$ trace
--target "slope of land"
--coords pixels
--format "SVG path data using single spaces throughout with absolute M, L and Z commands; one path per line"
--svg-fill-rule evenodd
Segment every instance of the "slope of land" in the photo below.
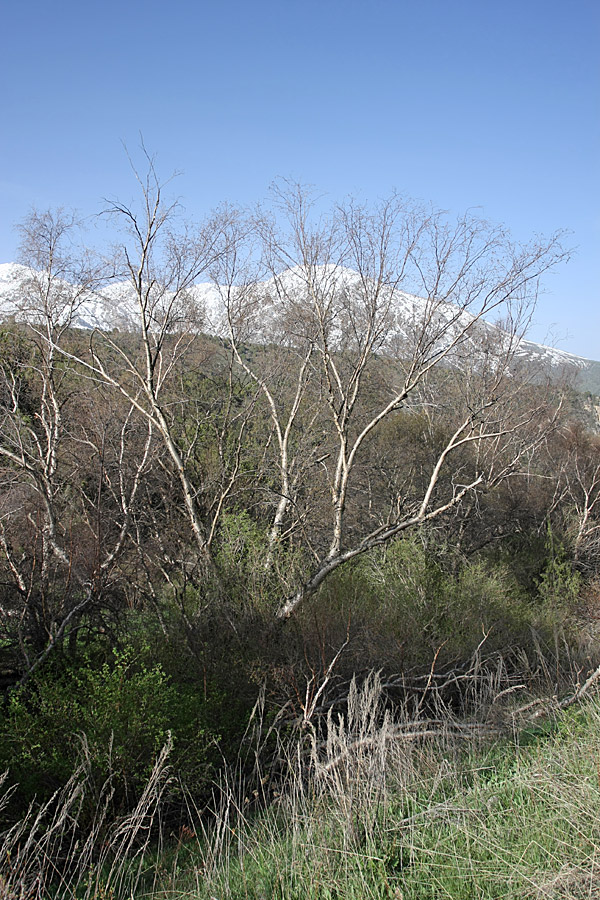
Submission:
M 116 281 L 103 286 L 102 290 L 83 292 L 77 301 L 76 308 L 66 311 L 73 326 L 82 329 L 137 331 L 137 315 L 135 295 L 128 282 Z M 537 372 L 571 379 L 578 390 L 600 395 L 600 361 L 587 359 L 559 349 L 522 339 L 516 355 L 525 366 Z M 18 263 L 0 264 L 0 318 L 14 318 L 21 321 L 31 320 L 37 314 L 29 305 L 22 287 L 34 273 Z M 211 283 L 201 283 L 193 286 L 189 293 L 191 302 L 195 307 L 200 327 L 207 334 L 220 337 L 228 336 L 223 299 L 225 292 L 221 286 Z M 393 294 L 396 334 L 407 336 L 413 323 L 423 317 L 426 306 L 425 299 L 391 288 Z M 300 302 L 304 285 L 298 271 L 290 270 L 284 276 L 287 291 L 298 295 Z M 272 280 L 257 283 L 254 290 L 266 309 L 276 288 Z M 451 320 L 458 315 L 456 328 L 464 328 L 466 318 L 473 318 L 470 314 L 447 303 L 440 313 Z M 360 291 L 360 280 L 358 274 L 347 269 L 337 273 L 338 280 L 349 290 Z M 501 341 L 507 336 L 500 327 L 482 320 L 478 327 L 485 329 L 493 339 Z M 255 338 L 268 342 L 268 335 L 257 334 Z

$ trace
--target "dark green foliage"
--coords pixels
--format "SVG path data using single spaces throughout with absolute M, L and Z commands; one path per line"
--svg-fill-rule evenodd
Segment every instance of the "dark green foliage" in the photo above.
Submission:
M 91 652 L 76 664 L 59 656 L 23 688 L 12 692 L 7 701 L 1 725 L 0 750 L 0 767 L 9 768 L 11 780 L 19 781 L 21 800 L 45 799 L 65 783 L 72 772 L 84 742 L 91 760 L 93 773 L 100 787 L 111 776 L 115 790 L 113 801 L 117 810 L 127 809 L 137 801 L 158 753 L 171 732 L 175 747 L 172 759 L 174 770 L 199 794 L 206 788 L 215 759 L 214 748 L 216 737 L 211 727 L 206 703 L 196 686 L 175 685 L 159 663 L 153 663 L 144 655 L 127 648 L 112 653 L 103 661 Z
M 560 610 L 567 612 L 571 609 L 579 596 L 582 584 L 581 575 L 573 569 L 572 563 L 563 544 L 555 538 L 549 522 L 546 543 L 546 563 L 540 575 L 538 583 L 538 594 L 545 608 L 556 611 Z
M 531 627 L 551 633 L 554 626 L 563 624 L 565 612 L 574 602 L 571 593 L 559 610 L 549 596 L 528 595 L 507 564 L 492 563 L 483 558 L 464 559 L 450 548 L 436 548 L 417 537 L 407 537 L 368 557 L 333 577 L 312 605 L 312 615 L 335 630 L 339 642 L 348 625 L 358 644 L 365 668 L 372 666 L 385 669 L 425 671 L 435 656 L 439 667 L 462 664 L 482 645 L 484 656 L 499 652 L 510 654 L 516 647 L 527 648 L 531 645 Z M 566 576 L 561 562 L 560 577 Z M 307 613 L 302 621 L 310 621 Z

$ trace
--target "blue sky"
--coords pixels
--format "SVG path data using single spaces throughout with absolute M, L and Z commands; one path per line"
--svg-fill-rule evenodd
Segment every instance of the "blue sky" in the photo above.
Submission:
M 0 81 L 2 104 L 0 146 L 0 263 L 16 258 L 18 239 L 13 227 L 32 206 L 76 208 L 84 217 L 98 211 L 104 197 L 132 198 L 134 187 L 122 143 L 136 151 L 140 131 L 162 174 L 183 173 L 175 187 L 191 217 L 200 217 L 222 199 L 244 204 L 261 200 L 274 178 L 285 175 L 316 186 L 336 200 L 351 192 L 377 199 L 393 189 L 457 213 L 476 206 L 488 219 L 507 225 L 519 240 L 565 227 L 578 250 L 570 264 L 547 280 L 530 337 L 600 360 L 600 4 L 595 0 L 275 0 L 197 2 L 30 0 L 7 0 L 0 15 L 4 37 Z

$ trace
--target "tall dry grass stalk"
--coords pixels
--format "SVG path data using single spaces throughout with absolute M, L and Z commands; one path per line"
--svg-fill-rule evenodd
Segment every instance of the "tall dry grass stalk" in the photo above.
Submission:
M 250 780 L 246 764 L 224 774 L 216 791 L 210 820 L 201 831 L 185 890 L 199 898 L 283 896 L 298 897 L 316 880 L 337 897 L 335 884 L 352 884 L 353 897 L 387 896 L 383 882 L 375 889 L 375 869 L 385 881 L 390 852 L 410 864 L 434 851 L 438 834 L 468 835 L 470 841 L 492 845 L 496 824 L 494 803 L 501 803 L 486 782 L 489 763 L 480 778 L 477 759 L 485 759 L 492 740 L 500 736 L 508 748 L 519 727 L 535 721 L 540 706 L 532 698 L 547 676 L 545 709 L 550 716 L 586 694 L 600 678 L 600 669 L 558 702 L 553 699 L 555 673 L 540 664 L 521 667 L 520 680 L 502 657 L 483 661 L 479 652 L 462 671 L 438 676 L 432 671 L 391 713 L 387 692 L 399 685 L 372 672 L 342 688 L 339 682 L 320 692 L 319 705 L 307 704 L 293 724 L 283 716 L 266 730 L 257 704 L 253 732 L 255 765 Z M 490 852 L 489 878 L 496 882 L 509 877 L 506 859 L 516 866 L 519 849 L 513 861 L 510 846 Z M 439 846 L 441 871 L 450 864 L 447 852 L 457 853 L 457 879 L 468 879 L 477 857 L 461 862 L 461 850 Z M 530 813 L 524 806 L 522 818 L 515 812 L 515 827 L 520 834 L 529 826 Z M 532 870 L 530 860 L 523 859 L 519 879 Z M 176 893 L 182 891 L 182 882 L 175 879 L 167 887 Z M 514 790 L 530 791 L 529 782 L 523 790 L 517 777 Z M 472 784 L 463 802 L 462 786 Z M 474 803 L 475 812 L 461 808 Z M 564 811 L 576 821 L 575 810 Z M 321 897 L 316 887 L 310 896 Z
M 342 709 L 335 704 L 325 705 L 320 716 L 315 706 L 311 716 L 303 715 L 291 728 L 284 716 L 265 729 L 262 703 L 257 704 L 249 734 L 254 762 L 252 777 L 248 779 L 247 755 L 238 767 L 224 772 L 215 790 L 210 819 L 199 829 L 195 889 L 200 897 L 209 891 L 228 897 L 232 870 L 281 847 L 283 832 L 288 855 L 285 865 L 292 869 L 305 866 L 307 855 L 317 857 L 327 834 L 343 835 L 342 844 L 336 851 L 351 856 L 362 856 L 377 843 L 377 834 L 385 827 L 392 800 L 410 793 L 426 768 L 429 774 L 433 758 L 450 760 L 466 740 L 480 742 L 491 730 L 485 721 L 459 719 L 431 688 L 431 702 L 426 710 L 412 700 L 392 713 L 386 706 L 385 690 L 379 673 L 373 671 L 360 681 L 354 677 L 348 686 Z M 497 673 L 486 677 L 486 690 L 493 694 L 501 677 Z M 266 757 L 269 761 L 265 769 L 261 763 Z
M 44 900 L 50 896 L 55 900 L 93 900 L 97 898 L 128 898 L 133 896 L 142 876 L 144 862 L 160 809 L 162 798 L 170 780 L 168 760 L 173 745 L 170 737 L 158 756 L 146 785 L 134 810 L 116 820 L 111 818 L 111 803 L 114 791 L 113 777 L 106 778 L 99 791 L 93 781 L 91 759 L 86 738 L 82 736 L 79 763 L 66 785 L 47 802 L 39 807 L 32 805 L 25 816 L 0 836 L 0 900 Z M 0 809 L 8 803 L 14 788 L 8 787 L 0 801 Z M 89 818 L 90 798 L 96 808 Z

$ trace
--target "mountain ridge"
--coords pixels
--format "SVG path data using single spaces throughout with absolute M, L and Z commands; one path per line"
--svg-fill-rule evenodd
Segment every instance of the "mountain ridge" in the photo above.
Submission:
M 78 296 L 76 307 L 69 312 L 69 325 L 86 330 L 136 330 L 135 296 L 131 287 L 126 281 L 117 281 L 104 286 L 101 291 L 83 290 Z M 592 359 L 523 338 L 519 343 L 517 355 L 524 362 L 541 368 L 546 371 L 575 373 L 578 390 L 600 395 L 600 361 Z M 18 321 L 30 321 L 34 313 L 33 307 L 29 309 L 18 293 L 25 280 L 41 274 L 19 263 L 1 263 L 0 268 L 0 321 L 11 317 Z M 188 289 L 189 297 L 203 315 L 202 330 L 209 335 L 226 336 L 220 286 L 210 282 L 199 282 Z M 423 298 L 392 288 L 395 293 L 396 306 L 395 315 L 398 320 L 410 317 L 418 306 L 427 303 Z M 302 293 L 302 278 L 299 270 L 290 269 L 282 275 L 288 291 Z M 256 283 L 257 290 L 265 299 L 276 283 L 271 280 Z M 347 284 L 356 286 L 359 276 L 351 270 L 343 269 L 343 275 Z M 482 319 L 482 326 L 501 337 L 504 332 L 499 326 Z M 66 297 L 65 310 L 69 307 L 67 288 L 78 287 L 64 280 Z M 458 308 L 448 304 L 449 315 L 453 315 Z M 323 267 L 323 278 L 328 277 L 328 270 L 337 268 Z M 460 315 L 472 317 L 470 313 L 461 310 Z

